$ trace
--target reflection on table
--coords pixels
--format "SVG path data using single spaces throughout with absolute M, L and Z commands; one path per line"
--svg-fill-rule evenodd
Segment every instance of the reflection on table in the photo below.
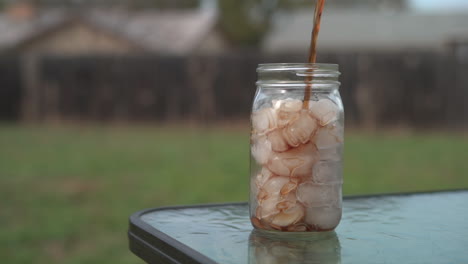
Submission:
M 332 264 L 341 263 L 341 249 L 340 242 L 335 231 L 329 232 L 298 234 L 280 234 L 273 232 L 253 230 L 249 237 L 249 264 L 270 264 L 283 263 L 294 264 L 321 263 Z

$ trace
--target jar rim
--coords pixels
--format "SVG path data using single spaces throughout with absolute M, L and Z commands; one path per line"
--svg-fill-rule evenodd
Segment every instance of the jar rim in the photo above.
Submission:
M 291 89 L 311 87 L 311 85 L 313 90 L 325 90 L 338 89 L 340 83 L 338 79 L 341 74 L 338 69 L 339 65 L 338 64 L 316 63 L 268 63 L 266 64 L 259 64 L 257 69 L 258 77 L 257 86 L 265 88 L 274 88 Z
M 278 71 L 303 71 L 305 70 L 326 71 L 339 72 L 339 65 L 330 63 L 263 63 L 258 65 L 257 72 Z

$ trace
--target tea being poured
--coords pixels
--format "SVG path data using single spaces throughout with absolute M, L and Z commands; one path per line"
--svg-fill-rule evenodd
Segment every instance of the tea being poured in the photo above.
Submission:
M 317 53 L 317 45 L 318 35 L 320 31 L 321 18 L 325 4 L 325 0 L 318 0 L 316 4 L 314 15 L 313 27 L 310 45 L 309 52 L 308 62 L 311 63 L 316 63 Z M 311 93 L 311 88 L 312 87 L 308 86 L 306 88 L 303 103 L 304 101 L 304 109 L 307 109 L 308 107 L 309 102 Z M 312 80 L 310 77 L 308 80 L 310 83 Z

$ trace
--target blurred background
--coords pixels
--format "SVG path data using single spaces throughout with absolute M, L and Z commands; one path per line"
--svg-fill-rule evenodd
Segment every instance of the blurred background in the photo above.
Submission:
M 3 263 L 142 263 L 127 250 L 127 218 L 131 213 L 144 208 L 169 205 L 248 200 L 249 113 L 255 89 L 257 63 L 270 62 L 306 62 L 312 24 L 314 0 L 42 0 L 21 1 L 0 0 L 0 257 Z M 327 0 L 318 47 L 318 62 L 339 63 L 341 73 L 341 91 L 346 113 L 344 195 L 468 188 L 468 106 L 468 2 L 464 0 Z

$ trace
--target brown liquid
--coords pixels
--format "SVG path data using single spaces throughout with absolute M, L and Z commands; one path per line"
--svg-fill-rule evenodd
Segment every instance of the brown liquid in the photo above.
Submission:
M 313 29 L 312 34 L 309 52 L 308 63 L 316 63 L 317 52 L 316 48 L 317 46 L 317 42 L 318 36 L 320 29 L 321 18 L 325 4 L 325 0 L 317 0 L 314 15 Z M 312 84 L 308 84 L 306 87 L 303 102 L 303 108 L 307 110 L 309 106 L 309 102 L 311 95 Z M 306 79 L 307 83 L 311 82 L 313 77 L 309 75 Z

